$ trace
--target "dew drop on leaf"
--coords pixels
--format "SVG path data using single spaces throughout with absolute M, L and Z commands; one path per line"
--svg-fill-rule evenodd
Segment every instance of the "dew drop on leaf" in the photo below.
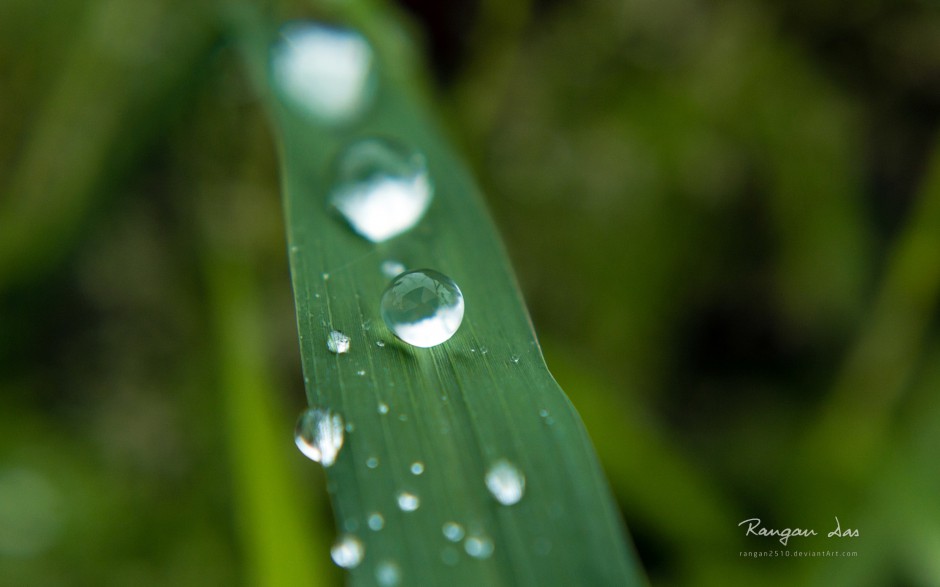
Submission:
M 443 524 L 442 529 L 443 534 L 450 542 L 459 542 L 464 537 L 465 533 L 463 528 L 459 523 L 453 522 L 448 522 Z
M 344 423 L 342 417 L 328 409 L 308 408 L 299 416 L 295 429 L 295 443 L 302 453 L 312 460 L 321 463 L 325 468 L 333 465 L 344 442 Z
M 384 321 L 393 334 L 403 341 L 414 346 L 425 348 L 435 346 L 448 340 L 456 333 L 461 324 L 464 314 L 464 302 L 462 293 L 455 282 L 448 277 L 434 270 L 424 269 L 403 273 L 394 279 L 383 294 L 381 304 L 381 313 Z
M 332 330 L 328 336 L 327 341 L 327 347 L 330 352 L 337 354 L 342 354 L 348 352 L 350 347 L 350 338 L 340 331 Z
M 377 512 L 370 515 L 367 520 L 367 523 L 370 529 L 374 531 L 378 531 L 384 528 L 385 522 L 384 517 L 379 513 Z
M 376 567 L 375 572 L 376 580 L 381 587 L 394 587 L 400 584 L 401 573 L 397 564 L 394 561 L 386 560 L 379 563 Z
M 420 504 L 419 498 L 415 495 L 411 493 L 402 491 L 397 495 L 397 502 L 400 509 L 405 512 L 411 512 L 417 510 Z
M 494 547 L 492 540 L 485 536 L 471 536 L 466 539 L 464 543 L 465 552 L 472 557 L 479 559 L 486 559 L 493 553 Z
M 485 475 L 485 483 L 491 494 L 503 505 L 513 505 L 522 499 L 525 489 L 525 477 L 517 467 L 505 459 L 501 459 L 492 465 Z
M 374 82 L 372 49 L 364 37 L 354 31 L 315 24 L 294 22 L 286 24 L 280 31 L 279 39 L 271 48 L 271 77 L 275 90 L 283 100 L 300 113 L 327 124 L 338 125 L 349 121 L 365 110 L 373 94 Z
M 335 564 L 343 568 L 350 569 L 357 567 L 362 561 L 364 553 L 364 548 L 360 540 L 354 536 L 347 534 L 342 537 L 335 543 L 331 549 L 331 557 Z
M 431 203 L 433 192 L 425 158 L 420 152 L 388 139 L 370 137 L 354 141 L 338 155 L 329 202 L 346 220 L 354 231 L 371 242 L 383 242 L 409 230 L 419 222 Z

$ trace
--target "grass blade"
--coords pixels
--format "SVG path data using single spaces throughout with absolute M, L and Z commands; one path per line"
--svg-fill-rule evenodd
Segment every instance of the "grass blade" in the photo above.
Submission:
M 546 367 L 501 244 L 475 184 L 427 114 L 414 78 L 380 52 L 378 89 L 372 109 L 353 127 L 337 129 L 317 125 L 270 98 L 282 152 L 283 184 L 294 291 L 309 404 L 339 412 L 351 427 L 337 462 L 327 470 L 333 505 L 340 531 L 356 535 L 366 547 L 362 564 L 350 571 L 354 585 L 373 585 L 384 562 L 397 565 L 404 585 L 635 585 L 643 583 L 608 487 L 580 419 Z M 426 155 L 436 197 L 421 223 L 409 232 L 378 245 L 358 237 L 327 205 L 332 160 L 349 139 L 362 136 L 387 136 L 413 146 Z M 394 339 L 379 317 L 379 301 L 387 281 L 379 266 L 391 258 L 410 268 L 430 267 L 451 276 L 463 290 L 467 307 L 463 326 L 453 338 L 437 348 L 417 349 Z M 526 477 L 526 492 L 520 503 L 504 507 L 488 491 L 484 480 L 487 469 L 503 458 L 517 465 Z M 491 557 L 468 557 L 473 544 L 449 542 L 441 530 L 445 522 L 459 522 L 470 536 L 489 537 L 495 546 Z M 256 79 L 265 88 L 267 45 L 247 34 L 249 61 Z M 348 354 L 330 353 L 326 342 L 331 329 L 341 330 L 352 339 Z M 414 512 L 400 510 L 395 496 L 403 490 L 416 494 L 421 504 Z M 369 515 L 381 514 L 385 527 L 377 531 L 368 528 Z M 425 471 L 417 476 L 409 470 L 418 461 Z M 361 29 L 373 31 L 377 24 L 365 22 Z

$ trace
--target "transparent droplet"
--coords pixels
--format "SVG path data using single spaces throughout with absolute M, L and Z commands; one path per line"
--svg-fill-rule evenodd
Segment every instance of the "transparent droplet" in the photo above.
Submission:
M 326 467 L 330 467 L 335 461 L 344 441 L 344 423 L 342 417 L 328 409 L 308 408 L 299 416 L 295 429 L 295 443 L 304 455 Z
M 359 376 L 364 376 L 366 373 L 366 371 L 364 370 L 359 370 L 355 373 Z
M 335 543 L 331 549 L 331 557 L 335 564 L 343 568 L 350 569 L 357 567 L 362 561 L 364 553 L 364 548 L 360 540 L 354 536 L 347 534 L 342 537 Z
M 424 471 L 425 468 L 423 462 L 415 462 L 411 465 L 410 470 L 413 475 L 421 475 Z
M 441 558 L 443 563 L 449 566 L 455 566 L 459 561 L 459 553 L 455 547 L 451 546 L 445 546 L 441 551 Z
M 486 354 L 488 353 L 488 348 L 484 346 L 482 347 L 480 347 L 481 354 L 485 355 Z
M 389 405 L 383 402 L 379 404 L 378 408 L 378 412 L 381 414 L 387 414 L 389 411 Z
M 330 333 L 327 339 L 327 349 L 336 354 L 342 354 L 348 352 L 350 347 L 350 340 L 348 336 L 339 331 L 333 330 Z
M 503 505 L 512 505 L 520 501 L 523 496 L 525 488 L 525 477 L 517 467 L 505 459 L 501 459 L 492 465 L 485 475 L 485 483 L 492 495 Z
M 386 560 L 381 562 L 376 566 L 375 573 L 376 579 L 379 585 L 383 587 L 394 587 L 400 584 L 401 573 L 399 567 L 394 561 Z
M 409 344 L 424 348 L 436 346 L 450 339 L 457 331 L 462 321 L 464 313 L 464 302 L 462 293 L 454 281 L 439 272 L 428 269 L 405 272 L 395 278 L 384 292 L 381 304 L 381 314 L 388 328 L 399 338 Z
M 271 73 L 275 90 L 295 109 L 322 122 L 330 124 L 340 124 L 350 120 L 365 109 L 373 93 L 374 83 L 372 49 L 364 37 L 353 31 L 306 23 L 290 23 L 281 28 L 279 40 L 271 50 Z
M 510 361 L 515 364 L 518 364 L 520 361 L 520 357 L 517 356 L 517 355 L 513 355 L 510 357 Z
M 366 466 L 371 469 L 374 469 L 378 467 L 379 463 L 379 462 L 378 458 L 373 456 L 374 457 L 369 457 L 366 462 Z
M 464 537 L 465 533 L 464 529 L 459 523 L 453 522 L 447 522 L 442 527 L 443 536 L 452 542 L 459 542 Z
M 404 264 L 398 261 L 389 259 L 382 262 L 381 267 L 381 271 L 386 278 L 391 279 L 406 271 L 406 268 Z
M 380 340 L 375 342 L 376 346 L 382 348 L 380 347 L 385 347 L 385 342 Z
M 425 158 L 420 152 L 393 141 L 374 137 L 370 137 L 351 143 L 337 158 L 333 189 L 330 194 L 330 202 L 345 218 L 356 233 L 372 242 L 383 242 L 405 232 L 415 226 L 429 207 L 433 193 Z
M 384 528 L 385 523 L 384 518 L 381 514 L 376 512 L 372 514 L 368 517 L 367 523 L 370 529 L 374 531 L 378 531 Z
M 493 553 L 494 547 L 492 540 L 485 536 L 472 536 L 467 538 L 464 544 L 465 551 L 472 557 L 479 559 L 486 559 Z
M 400 509 L 406 512 L 411 512 L 417 510 L 420 504 L 419 498 L 414 494 L 407 492 L 400 492 L 397 497 L 397 501 Z

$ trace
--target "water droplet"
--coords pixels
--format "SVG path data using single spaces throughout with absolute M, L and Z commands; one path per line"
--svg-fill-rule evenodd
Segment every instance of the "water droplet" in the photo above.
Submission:
M 463 296 L 455 282 L 448 277 L 434 270 L 424 269 L 403 273 L 394 279 L 383 294 L 381 305 L 381 314 L 388 328 L 399 338 L 409 344 L 424 348 L 436 346 L 450 339 L 457 331 L 462 321 L 464 313 L 464 305 Z
M 400 492 L 397 497 L 397 501 L 400 509 L 406 512 L 411 512 L 417 510 L 420 504 L 419 498 L 414 494 L 407 492 Z
M 359 370 L 355 373 L 359 376 L 364 376 L 366 373 L 366 371 L 364 370 Z
M 383 402 L 379 404 L 378 409 L 378 413 L 383 414 L 383 415 L 388 413 L 389 411 L 389 405 Z
M 518 468 L 507 460 L 503 459 L 493 464 L 485 476 L 485 483 L 492 495 L 503 505 L 512 505 L 520 501 L 523 496 L 525 488 L 525 477 Z
M 350 337 L 339 331 L 334 330 L 330 332 L 327 341 L 327 348 L 332 352 L 336 354 L 342 354 L 348 352 L 350 347 Z
M 331 549 L 331 558 L 338 566 L 349 569 L 357 567 L 363 559 L 364 548 L 360 540 L 354 536 L 346 534 L 335 543 Z
M 452 542 L 459 542 L 464 537 L 465 533 L 463 528 L 459 523 L 453 522 L 447 522 L 442 527 L 443 536 Z
M 424 471 L 425 468 L 423 462 L 415 462 L 411 465 L 410 470 L 413 475 L 421 475 Z
M 333 190 L 330 195 L 330 202 L 345 218 L 356 233 L 372 242 L 383 242 L 405 232 L 415 226 L 429 207 L 433 193 L 424 156 L 419 152 L 396 142 L 373 137 L 353 141 L 337 158 Z
M 380 347 L 385 347 L 385 342 L 380 340 L 378 341 L 376 341 L 376 346 L 382 348 Z
M 513 355 L 510 357 L 510 361 L 515 364 L 518 364 L 520 361 L 520 357 L 517 356 L 517 355 Z
M 486 559 L 491 555 L 494 549 L 493 543 L 487 536 L 472 536 L 467 538 L 464 544 L 465 551 L 471 556 L 478 559 Z
M 354 432 L 355 428 L 355 427 L 354 423 L 350 422 L 345 425 L 345 432 L 350 433 Z
M 271 51 L 271 73 L 274 85 L 283 98 L 300 111 L 323 122 L 337 124 L 350 120 L 364 109 L 371 97 L 374 84 L 372 48 L 359 33 L 313 24 L 291 23 L 281 28 L 280 39 Z
M 304 455 L 326 467 L 330 467 L 335 461 L 344 441 L 344 424 L 342 416 L 327 409 L 309 408 L 300 415 L 295 428 L 295 443 Z
M 379 463 L 379 462 L 378 458 L 373 456 L 374 457 L 369 457 L 366 462 L 366 466 L 371 469 L 374 469 L 378 467 Z
M 381 267 L 381 272 L 386 278 L 391 279 L 406 271 L 406 268 L 404 264 L 396 260 L 389 259 L 382 262 Z
M 443 563 L 449 566 L 455 566 L 459 561 L 459 553 L 455 547 L 449 546 L 445 546 L 441 551 L 441 558 Z
M 400 414 L 398 418 L 400 421 L 404 422 L 408 420 L 407 415 L 405 414 Z
M 481 354 L 485 355 L 486 353 L 487 355 L 488 351 L 487 347 L 480 347 Z
M 378 531 L 384 528 L 385 523 L 384 518 L 381 514 L 376 512 L 369 516 L 367 522 L 370 529 L 374 531 Z
M 376 579 L 380 586 L 385 587 L 393 587 L 399 585 L 401 573 L 398 565 L 392 561 L 386 560 L 381 562 L 376 566 L 375 573 Z

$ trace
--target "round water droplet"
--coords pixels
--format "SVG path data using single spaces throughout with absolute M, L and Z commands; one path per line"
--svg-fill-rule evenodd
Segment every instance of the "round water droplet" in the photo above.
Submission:
M 517 356 L 517 355 L 513 355 L 510 357 L 510 361 L 515 364 L 518 364 L 520 361 L 520 357 Z
M 456 548 L 450 546 L 446 546 L 441 551 L 441 558 L 443 563 L 449 566 L 455 566 L 459 561 L 459 553 Z
M 381 514 L 376 512 L 372 514 L 368 517 L 367 523 L 370 529 L 374 531 L 378 531 L 384 528 L 385 523 L 384 518 Z
M 280 38 L 271 51 L 271 74 L 274 87 L 281 97 L 297 110 L 326 124 L 340 124 L 350 120 L 364 110 L 373 94 L 374 82 L 372 49 L 364 37 L 353 31 L 306 23 L 289 23 L 280 30 Z
M 378 407 L 378 412 L 383 415 L 388 413 L 389 411 L 389 406 L 385 403 L 380 403 Z
M 339 566 L 348 569 L 356 568 L 361 562 L 364 554 L 364 548 L 360 540 L 354 536 L 347 534 L 342 537 L 335 543 L 331 549 L 331 559 Z
M 364 370 L 359 370 L 355 373 L 359 376 L 364 376 L 366 373 L 366 371 Z
M 374 469 L 378 467 L 379 463 L 379 462 L 378 458 L 373 456 L 374 457 L 369 457 L 366 462 L 366 466 L 371 469 Z
M 492 495 L 503 505 L 512 505 L 520 501 L 523 496 L 525 488 L 525 477 L 518 468 L 507 460 L 503 459 L 493 464 L 485 476 L 485 483 Z
M 336 354 L 342 354 L 348 352 L 350 347 L 350 338 L 340 331 L 332 330 L 328 336 L 327 341 L 327 346 L 328 350 Z
M 295 443 L 304 455 L 326 467 L 330 467 L 335 461 L 344 441 L 344 423 L 342 417 L 328 409 L 308 408 L 299 416 L 295 429 Z
M 389 259 L 382 262 L 381 267 L 381 271 L 386 278 L 391 279 L 406 271 L 406 268 L 404 264 L 398 261 Z
M 356 233 L 372 242 L 383 242 L 405 232 L 415 226 L 429 207 L 433 193 L 424 156 L 419 152 L 396 142 L 370 136 L 352 143 L 338 156 L 333 188 L 330 195 L 330 202 L 345 218 Z
M 416 462 L 411 465 L 410 470 L 413 475 L 419 475 L 423 474 L 425 468 L 423 462 Z
M 459 523 L 453 522 L 447 522 L 442 527 L 443 536 L 452 542 L 459 542 L 464 537 L 465 533 L 463 528 Z
M 464 544 L 465 551 L 471 556 L 478 559 L 486 559 L 493 553 L 494 547 L 493 543 L 487 536 L 472 536 L 467 538 Z
M 411 512 L 417 510 L 420 504 L 419 498 L 414 494 L 407 492 L 400 492 L 397 497 L 397 501 L 400 509 L 405 512 Z
M 376 346 L 381 348 L 384 347 L 385 347 L 385 342 L 380 340 L 375 342 Z
M 455 282 L 448 277 L 434 270 L 424 269 L 403 273 L 394 279 L 383 294 L 381 305 L 381 314 L 387 326 L 398 338 L 411 345 L 424 348 L 436 346 L 450 339 L 457 331 L 462 321 L 464 313 L 463 295 Z
M 379 585 L 383 587 L 394 587 L 400 584 L 401 573 L 399 567 L 394 561 L 386 560 L 381 562 L 376 566 L 375 573 L 376 579 Z

